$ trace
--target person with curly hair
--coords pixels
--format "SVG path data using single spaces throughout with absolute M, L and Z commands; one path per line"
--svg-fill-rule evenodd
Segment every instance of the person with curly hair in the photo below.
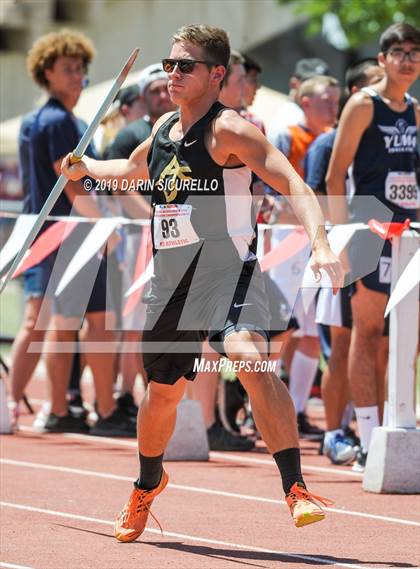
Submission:
M 58 348 L 63 342 L 75 343 L 77 331 L 82 321 L 86 320 L 86 341 L 107 342 L 111 345 L 114 339 L 112 330 L 107 329 L 106 323 L 112 321 L 113 311 L 107 312 L 106 283 L 106 259 L 95 256 L 60 295 L 55 296 L 58 280 L 90 229 L 89 223 L 80 223 L 59 249 L 37 265 L 26 271 L 24 276 L 25 310 L 24 321 L 13 345 L 11 376 L 13 397 L 16 404 L 15 419 L 18 415 L 18 405 L 24 390 L 39 360 L 39 352 L 28 352 L 31 342 L 43 342 L 48 321 L 47 346 L 45 357 L 48 378 L 51 384 L 51 411 L 45 425 L 46 432 L 89 432 L 84 416 L 76 416 L 69 412 L 66 398 L 73 352 L 59 353 Z M 95 54 L 92 42 L 81 34 L 68 29 L 44 35 L 35 42 L 28 54 L 27 68 L 35 83 L 47 92 L 48 99 L 42 107 L 30 115 L 29 124 L 25 125 L 28 161 L 26 165 L 29 197 L 27 208 L 30 213 L 39 213 L 58 178 L 63 157 L 75 148 L 87 125 L 75 117 L 73 111 L 82 92 L 88 67 Z M 113 397 L 113 371 L 115 355 L 112 349 L 103 354 L 86 353 L 86 362 L 91 368 L 95 383 L 99 419 L 91 434 L 126 435 L 135 436 L 135 423 L 117 411 Z M 101 211 L 93 197 L 87 196 L 81 183 L 69 181 L 53 208 L 51 216 L 69 216 L 74 206 L 79 215 L 94 218 L 101 218 Z M 87 154 L 94 156 L 94 149 L 89 146 Z M 47 222 L 41 230 L 45 231 L 52 222 Z M 85 199 L 75 199 L 84 194 Z

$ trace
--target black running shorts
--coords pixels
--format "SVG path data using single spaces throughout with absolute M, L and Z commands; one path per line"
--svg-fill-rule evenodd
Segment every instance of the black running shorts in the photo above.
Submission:
M 181 376 L 192 381 L 195 377 L 194 364 L 201 356 L 201 344 L 208 337 L 211 347 L 224 356 L 224 340 L 231 333 L 243 329 L 256 331 L 268 341 L 268 332 L 270 325 L 270 317 L 263 278 L 258 263 L 253 261 L 243 263 L 241 271 L 216 271 L 195 276 L 188 289 L 176 289 L 166 306 L 162 307 L 155 301 L 159 299 L 159 291 L 153 289 L 151 295 L 154 301 L 148 304 L 148 309 L 143 337 L 143 363 L 149 380 L 165 384 L 174 384 Z

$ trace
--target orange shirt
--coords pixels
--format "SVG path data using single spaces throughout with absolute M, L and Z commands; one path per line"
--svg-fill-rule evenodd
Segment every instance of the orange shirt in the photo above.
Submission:
M 290 150 L 287 158 L 302 178 L 304 177 L 304 160 L 309 146 L 315 139 L 317 136 L 299 125 L 295 125 L 287 127 L 290 134 Z

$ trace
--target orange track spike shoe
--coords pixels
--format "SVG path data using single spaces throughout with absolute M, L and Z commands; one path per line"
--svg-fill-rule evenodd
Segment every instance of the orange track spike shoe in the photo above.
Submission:
M 297 482 L 292 486 L 290 491 L 286 496 L 286 501 L 288 505 L 296 527 L 302 527 L 316 522 L 321 521 L 325 518 L 325 514 L 321 507 L 315 502 L 317 501 L 326 506 L 331 506 L 334 502 L 328 499 L 312 494 L 301 484 Z
M 149 513 L 150 513 L 162 532 L 162 528 L 159 522 L 150 510 L 151 505 L 155 497 L 164 490 L 169 480 L 168 474 L 162 469 L 162 476 L 158 486 L 150 490 L 139 489 L 135 487 L 131 495 L 129 500 L 117 518 L 115 525 L 115 529 L 114 534 L 117 540 L 124 542 L 131 542 L 138 538 L 144 531 Z

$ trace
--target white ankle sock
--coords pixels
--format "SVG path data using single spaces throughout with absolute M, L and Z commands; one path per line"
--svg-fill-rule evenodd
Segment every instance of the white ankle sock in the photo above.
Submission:
M 368 452 L 373 429 L 379 425 L 378 406 L 371 406 L 367 407 L 356 407 L 355 410 L 359 432 L 363 452 Z
M 307 356 L 300 351 L 296 350 L 293 358 L 290 372 L 289 389 L 295 408 L 297 414 L 304 411 L 307 400 L 309 396 L 319 362 L 318 358 L 312 358 Z

